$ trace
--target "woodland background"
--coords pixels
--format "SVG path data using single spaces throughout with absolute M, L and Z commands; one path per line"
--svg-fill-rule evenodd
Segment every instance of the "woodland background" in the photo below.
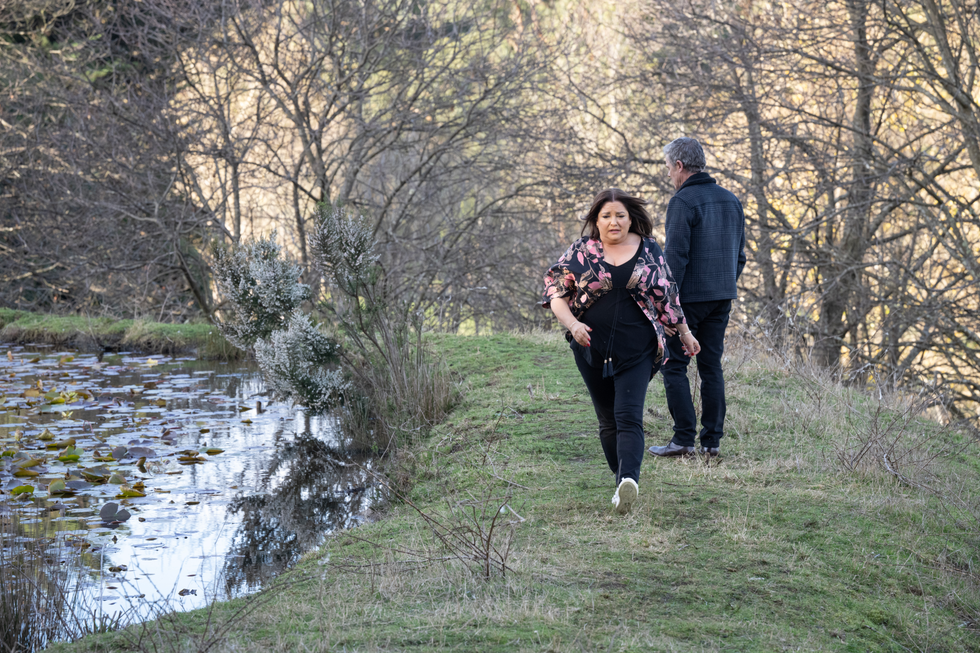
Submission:
M 370 221 L 392 293 L 421 312 L 429 328 L 479 333 L 553 325 L 552 315 L 537 307 L 543 271 L 579 233 L 581 216 L 596 191 L 616 185 L 649 199 L 659 227 L 671 193 L 661 147 L 680 135 L 696 136 L 707 149 L 709 172 L 741 198 L 746 209 L 748 261 L 736 314 L 743 326 L 776 347 L 840 372 L 845 379 L 932 392 L 953 418 L 976 420 L 980 386 L 980 2 L 973 0 L 714 1 L 710 0 L 309 0 L 0 0 L 0 305 L 31 310 L 181 321 L 211 319 L 223 309 L 211 269 L 211 242 L 231 244 L 276 232 L 318 296 L 329 297 L 332 288 L 312 270 L 308 239 L 321 203 L 355 210 Z

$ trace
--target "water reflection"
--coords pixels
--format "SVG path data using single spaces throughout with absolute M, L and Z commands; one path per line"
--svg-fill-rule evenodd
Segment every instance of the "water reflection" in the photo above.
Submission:
M 50 542 L 60 562 L 77 566 L 75 583 L 109 611 L 131 609 L 133 601 L 170 603 L 176 610 L 200 607 L 212 596 L 232 597 L 253 589 L 291 564 L 333 530 L 358 524 L 380 493 L 370 480 L 371 459 L 346 456 L 332 418 L 314 418 L 288 405 L 269 402 L 258 371 L 251 367 L 178 358 L 107 354 L 101 357 L 0 345 L 0 518 L 6 522 L 4 544 L 11 547 Z M 123 476 L 128 486 L 144 488 L 145 497 L 120 498 L 120 485 L 72 480 L 100 465 Z M 103 524 L 98 511 L 112 500 L 134 515 L 123 524 Z M 81 454 L 77 461 L 58 459 L 65 450 L 47 448 L 46 444 L 73 439 Z M 47 492 L 51 480 L 69 480 L 76 491 L 60 496 Z M 15 475 L 27 458 L 42 460 L 28 469 L 38 474 L 27 478 Z M 34 491 L 14 496 L 14 491 L 27 484 Z
M 254 587 L 296 562 L 302 554 L 320 544 L 325 535 L 335 530 L 347 528 L 364 519 L 364 513 L 376 498 L 377 488 L 367 470 L 370 460 L 347 460 L 343 453 L 309 433 L 303 433 L 278 447 L 270 459 L 260 492 L 236 497 L 229 505 L 228 512 L 241 514 L 241 524 L 236 533 L 225 567 L 225 579 L 229 593 L 240 587 Z

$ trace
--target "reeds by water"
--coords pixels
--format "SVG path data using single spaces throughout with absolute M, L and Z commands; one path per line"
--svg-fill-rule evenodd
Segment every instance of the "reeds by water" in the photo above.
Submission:
M 25 548 L 21 545 L 18 551 L 13 550 L 15 543 L 12 522 L 3 518 L 0 522 L 0 651 L 11 653 L 22 651 L 37 651 L 54 638 L 61 629 L 65 587 L 58 584 L 64 577 L 57 568 L 52 569 L 45 552 L 34 547 Z
M 0 517 L 0 653 L 15 653 L 39 651 L 53 641 L 72 641 L 90 633 L 112 630 L 119 626 L 121 616 L 108 614 L 84 601 L 81 594 L 74 585 L 70 572 L 72 557 L 54 540 L 42 538 L 26 542 L 16 531 L 18 526 L 12 519 Z

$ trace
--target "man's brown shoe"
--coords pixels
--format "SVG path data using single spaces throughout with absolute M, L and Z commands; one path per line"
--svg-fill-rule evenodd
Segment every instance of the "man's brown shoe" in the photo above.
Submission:
M 651 454 L 662 457 L 681 456 L 694 454 L 695 450 L 695 446 L 682 446 L 671 442 L 664 446 L 651 446 L 648 450 Z

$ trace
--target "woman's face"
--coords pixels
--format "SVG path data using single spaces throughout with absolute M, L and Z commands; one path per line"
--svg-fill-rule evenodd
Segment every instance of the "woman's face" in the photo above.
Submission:
M 630 219 L 626 208 L 622 203 L 618 202 L 609 202 L 602 206 L 598 214 L 597 222 L 600 238 L 604 245 L 615 245 L 627 242 L 630 225 Z

